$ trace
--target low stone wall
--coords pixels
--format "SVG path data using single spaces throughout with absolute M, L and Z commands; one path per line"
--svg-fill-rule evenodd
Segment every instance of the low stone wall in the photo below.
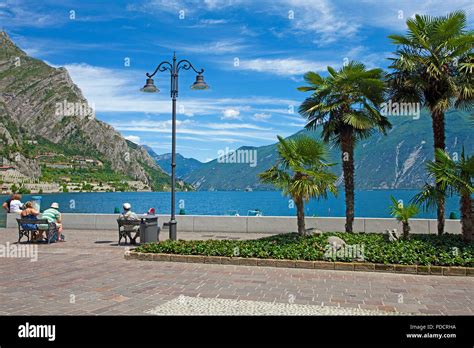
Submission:
M 296 217 L 282 216 L 264 216 L 260 217 L 234 216 L 176 215 L 178 223 L 178 232 L 213 232 L 246 233 L 278 233 L 297 232 Z M 63 223 L 65 228 L 70 229 L 112 230 L 117 229 L 117 214 L 63 214 Z M 394 219 L 388 218 L 356 218 L 354 222 L 354 232 L 378 233 L 383 232 L 387 229 L 396 229 L 401 231 L 402 225 Z M 306 228 L 315 228 L 324 232 L 344 231 L 345 217 L 306 217 Z M 411 219 L 410 224 L 412 233 L 419 234 L 437 234 L 437 221 L 433 219 Z M 449 233 L 460 234 L 461 230 L 460 220 L 446 220 L 445 230 Z M 16 214 L 7 214 L 7 227 L 17 227 Z M 170 219 L 169 215 L 159 215 L 159 221 L 160 227 Z
M 437 266 L 431 265 L 427 266 L 414 264 L 410 265 L 392 264 L 379 264 L 367 262 L 344 262 L 322 261 L 291 260 L 279 259 L 252 258 L 190 255 L 155 253 L 143 253 L 132 250 L 124 253 L 124 257 L 128 260 L 153 261 L 176 262 L 197 263 L 254 266 L 294 268 L 353 271 L 397 273 L 429 275 L 460 276 L 474 276 L 474 267 L 469 267 Z

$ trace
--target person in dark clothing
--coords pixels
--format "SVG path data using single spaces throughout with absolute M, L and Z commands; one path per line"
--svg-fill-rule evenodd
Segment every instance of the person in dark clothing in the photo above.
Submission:
M 15 194 L 13 194 L 2 204 L 2 208 L 6 210 L 7 213 L 11 212 L 10 211 L 10 204 L 13 199 L 16 199 L 14 198 Z

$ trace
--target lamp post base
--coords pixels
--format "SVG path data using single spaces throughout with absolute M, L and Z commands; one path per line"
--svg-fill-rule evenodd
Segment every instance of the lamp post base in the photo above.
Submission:
M 177 240 L 177 221 L 175 220 L 170 220 L 169 225 L 169 239 L 172 240 Z

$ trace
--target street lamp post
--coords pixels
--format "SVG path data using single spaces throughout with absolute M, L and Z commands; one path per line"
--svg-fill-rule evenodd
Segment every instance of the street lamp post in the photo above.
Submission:
M 172 118 L 172 150 L 171 173 L 171 218 L 169 222 L 169 237 L 172 241 L 177 239 L 177 222 L 175 216 L 175 191 L 176 179 L 175 175 L 176 163 L 176 100 L 178 96 L 178 74 L 181 69 L 186 70 L 192 69 L 197 73 L 196 80 L 190 89 L 201 90 L 209 89 L 209 87 L 204 81 L 203 73 L 205 69 L 197 70 L 188 60 L 184 59 L 177 62 L 176 55 L 174 52 L 172 62 L 164 61 L 160 63 L 152 74 L 146 73 L 147 78 L 145 86 L 140 90 L 149 93 L 159 93 L 159 89 L 155 86 L 152 78 L 158 71 L 163 72 L 167 70 L 170 71 L 171 79 Z

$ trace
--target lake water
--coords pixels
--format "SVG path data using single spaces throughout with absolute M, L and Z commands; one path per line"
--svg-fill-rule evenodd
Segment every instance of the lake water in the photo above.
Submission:
M 241 215 L 247 215 L 248 210 L 260 209 L 265 216 L 291 216 L 296 214 L 296 209 L 290 200 L 277 191 L 265 191 L 243 192 L 239 191 L 219 192 L 197 191 L 199 192 L 176 192 L 176 214 L 183 206 L 187 215 L 223 215 L 232 210 L 237 211 Z M 159 214 L 170 214 L 170 192 L 117 192 L 115 193 L 72 193 L 42 194 L 42 210 L 47 207 L 53 202 L 59 202 L 61 212 L 72 213 L 114 213 L 114 208 L 122 206 L 123 202 L 128 202 L 132 204 L 132 210 L 138 213 L 143 213 L 153 206 Z M 387 207 L 391 204 L 390 197 L 392 195 L 397 199 L 401 199 L 406 203 L 418 192 L 414 190 L 369 190 L 356 192 L 355 212 L 357 217 L 390 217 Z M 305 213 L 309 216 L 332 216 L 341 217 L 345 216 L 344 194 L 342 192 L 337 198 L 331 197 L 326 200 L 313 200 L 305 205 Z M 458 200 L 457 196 L 447 200 L 446 209 L 447 216 L 454 211 L 459 217 Z M 422 212 L 416 217 L 425 218 L 435 218 L 436 212 Z M 25 202 L 30 199 L 32 195 L 24 195 L 22 201 Z M 2 202 L 8 197 L 2 196 Z

